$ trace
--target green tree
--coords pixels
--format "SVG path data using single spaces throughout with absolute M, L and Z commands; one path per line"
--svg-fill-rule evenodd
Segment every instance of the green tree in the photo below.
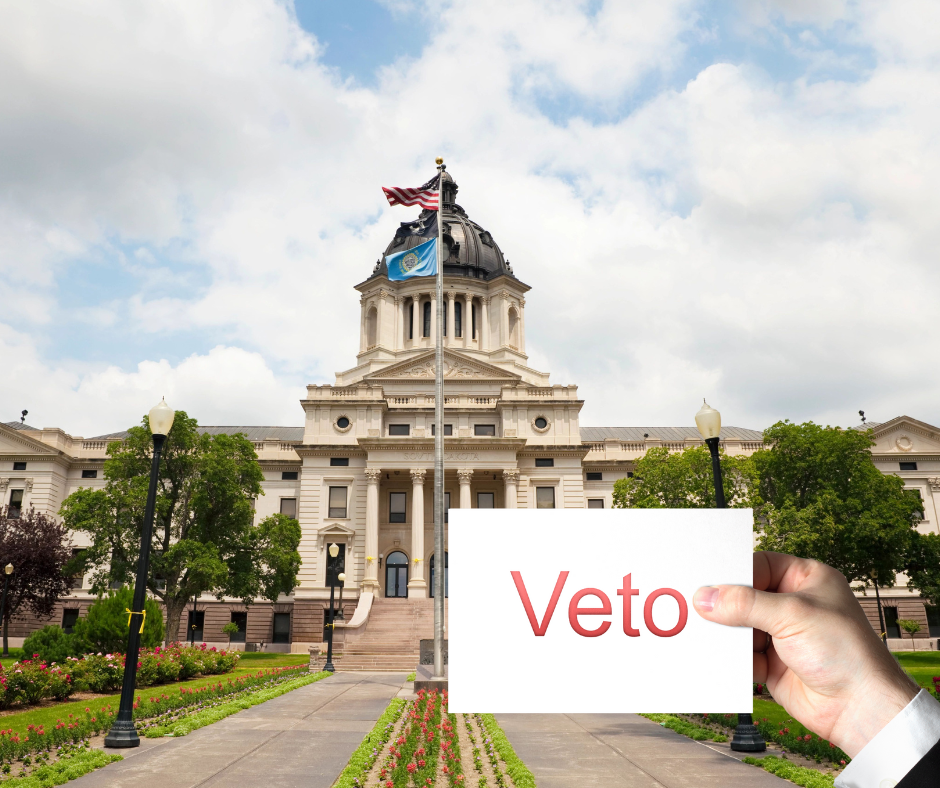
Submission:
M 126 653 L 128 625 L 140 627 L 140 617 L 129 618 L 127 611 L 133 609 L 133 590 L 127 587 L 110 591 L 91 604 L 86 615 L 76 621 L 73 633 L 75 653 L 82 654 L 91 652 L 112 653 Z M 163 618 L 160 606 L 152 599 L 146 598 L 144 608 L 146 615 L 139 645 L 144 648 L 153 648 L 163 641 L 164 631 Z
M 926 603 L 936 607 L 940 607 L 940 534 L 924 534 L 915 532 L 912 536 L 905 564 L 905 571 L 908 576 L 908 587 L 917 590 Z
M 211 435 L 199 433 L 197 421 L 178 410 L 164 448 L 160 469 L 148 585 L 149 592 L 166 605 L 166 643 L 178 638 L 180 619 L 188 602 L 201 593 L 239 597 L 248 605 L 259 597 L 275 601 L 280 593 L 289 593 L 295 586 L 301 560 L 297 549 L 301 535 L 298 521 L 276 514 L 255 525 L 252 501 L 261 494 L 262 472 L 252 444 L 244 435 Z M 133 584 L 151 465 L 152 437 L 146 415 L 140 427 L 131 428 L 126 441 L 110 443 L 104 469 L 106 485 L 100 490 L 80 489 L 65 499 L 60 512 L 69 528 L 89 534 L 93 545 L 81 556 L 85 567 L 93 568 L 92 588 L 100 593 L 115 583 Z
M 905 493 L 901 478 L 882 474 L 872 463 L 870 450 L 873 443 L 872 432 L 819 426 L 813 423 L 793 424 L 785 420 L 764 431 L 764 441 L 771 446 L 751 456 L 759 479 L 758 493 L 761 503 L 758 509 L 759 549 L 777 551 L 819 560 L 840 570 L 849 581 L 868 581 L 876 569 L 880 586 L 893 585 L 896 571 L 903 568 L 922 508 L 919 498 Z
M 676 453 L 662 447 L 655 447 L 648 450 L 644 456 L 635 462 L 633 476 L 616 480 L 614 485 L 613 508 L 714 508 L 716 504 L 710 450 L 704 446 L 695 446 Z M 756 481 L 752 464 L 747 457 L 727 455 L 720 448 L 720 460 L 726 501 L 729 507 L 744 508 L 754 505 Z
M 914 645 L 914 635 L 921 631 L 921 625 L 916 620 L 902 619 L 898 619 L 897 623 L 902 630 L 909 634 L 912 640 L 912 651 L 915 650 Z

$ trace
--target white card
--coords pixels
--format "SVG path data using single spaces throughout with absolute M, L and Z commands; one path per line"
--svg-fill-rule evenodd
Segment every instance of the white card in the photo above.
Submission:
M 448 613 L 449 707 L 452 712 L 529 713 L 732 713 L 752 710 L 752 630 L 707 623 L 694 610 L 691 597 L 700 586 L 722 584 L 753 585 L 753 522 L 751 510 L 450 509 L 449 514 L 449 609 Z M 607 599 L 588 593 L 574 599 L 583 588 L 601 590 Z M 586 608 L 609 609 L 609 614 L 575 613 Z M 555 588 L 561 588 L 552 614 L 548 611 Z M 631 603 L 627 617 L 623 605 L 628 595 Z M 532 617 L 527 612 L 523 597 L 528 596 Z

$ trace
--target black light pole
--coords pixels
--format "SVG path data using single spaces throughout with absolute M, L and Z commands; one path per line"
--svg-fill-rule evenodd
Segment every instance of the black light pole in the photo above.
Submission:
M 333 631 L 334 631 L 334 596 L 336 579 L 335 566 L 332 567 L 333 571 L 331 573 L 331 562 L 329 559 L 334 559 L 338 556 L 339 548 L 335 543 L 330 545 L 328 551 L 329 555 L 327 573 L 329 577 L 330 585 L 330 598 L 328 630 L 328 645 L 327 660 L 324 666 L 324 670 L 331 673 L 335 672 L 335 668 L 332 663 Z
M 880 596 L 878 582 L 878 573 L 877 569 L 873 569 L 871 575 L 875 589 L 881 632 L 881 638 L 886 646 L 887 648 L 887 635 L 883 609 L 880 600 Z
M 727 508 L 724 494 L 719 451 L 720 430 L 721 424 L 720 413 L 705 403 L 695 417 L 697 427 L 710 451 L 712 462 L 714 485 L 717 508 Z M 738 714 L 738 722 L 730 746 L 732 750 L 747 752 L 761 752 L 766 750 L 766 744 L 754 723 L 751 713 Z
M 5 627 L 6 600 L 10 576 L 13 572 L 14 568 L 12 564 L 7 564 L 4 569 L 4 583 L 2 595 L 2 601 L 0 601 L 0 627 Z M 3 641 L 2 656 L 8 656 L 8 649 L 7 638 L 3 636 Z
M 192 620 L 190 628 L 190 638 L 191 646 L 194 647 L 195 645 L 196 618 L 197 606 L 197 596 L 194 594 L 192 616 Z
M 154 448 L 151 467 L 150 481 L 144 518 L 132 610 L 129 616 L 129 632 L 120 702 L 118 714 L 104 742 L 106 748 L 129 748 L 139 746 L 140 740 L 133 721 L 133 706 L 140 639 L 145 623 L 145 600 L 160 458 L 165 441 L 174 419 L 174 412 L 162 401 L 148 413 Z

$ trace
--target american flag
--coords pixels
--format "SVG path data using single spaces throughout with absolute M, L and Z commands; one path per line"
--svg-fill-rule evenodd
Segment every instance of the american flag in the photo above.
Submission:
M 400 205 L 411 206 L 418 205 L 427 210 L 439 210 L 440 196 L 439 184 L 441 175 L 436 175 L 425 184 L 417 188 L 393 187 L 382 187 L 383 191 L 391 206 Z

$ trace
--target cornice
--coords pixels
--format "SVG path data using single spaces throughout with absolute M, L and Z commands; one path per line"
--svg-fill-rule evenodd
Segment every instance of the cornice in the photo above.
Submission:
M 519 438 L 457 438 L 444 438 L 444 451 L 458 450 L 495 451 L 510 449 L 521 450 L 525 445 L 525 439 Z M 362 448 L 371 451 L 411 451 L 424 452 L 433 451 L 435 446 L 435 438 L 410 438 L 406 440 L 395 438 L 383 437 L 385 438 L 360 438 L 359 443 Z
M 590 448 L 582 445 L 538 445 L 528 444 L 519 453 L 519 457 L 526 457 L 538 455 L 543 456 L 547 454 L 555 456 L 575 456 L 583 458 L 589 453 Z
M 913 460 L 928 461 L 940 461 L 940 455 L 934 454 L 919 453 L 912 451 L 911 452 L 883 454 L 873 454 L 872 458 L 874 462 L 909 462 Z
M 339 445 L 319 444 L 303 444 L 294 446 L 294 451 L 301 457 L 326 456 L 341 456 L 361 458 L 366 458 L 367 454 L 358 445 L 344 444 Z

